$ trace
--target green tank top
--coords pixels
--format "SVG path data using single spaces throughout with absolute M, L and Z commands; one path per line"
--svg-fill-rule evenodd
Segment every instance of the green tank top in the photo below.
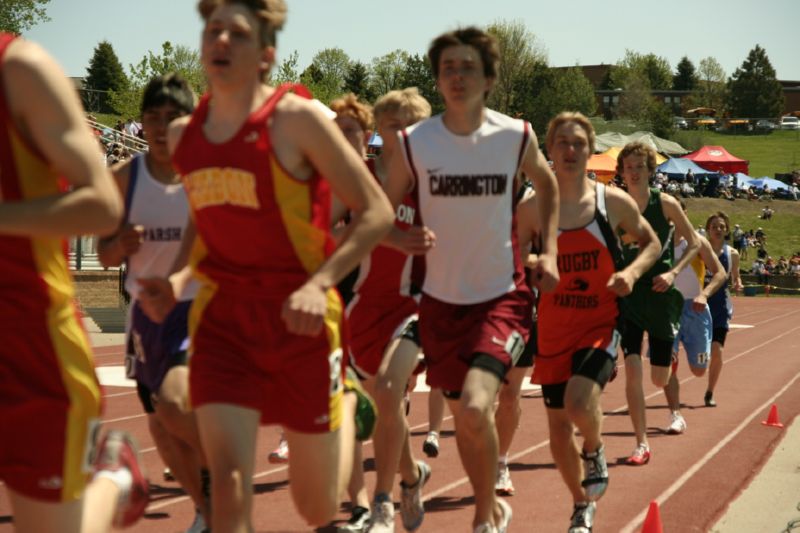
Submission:
M 653 228 L 659 239 L 661 248 L 661 254 L 659 258 L 654 264 L 639 280 L 649 280 L 671 269 L 674 263 L 674 249 L 672 238 L 674 229 L 663 213 L 660 197 L 661 193 L 658 189 L 650 188 L 648 202 L 643 215 Z M 621 232 L 622 250 L 624 264 L 628 265 L 634 261 L 638 254 L 639 250 L 638 242 L 631 235 Z

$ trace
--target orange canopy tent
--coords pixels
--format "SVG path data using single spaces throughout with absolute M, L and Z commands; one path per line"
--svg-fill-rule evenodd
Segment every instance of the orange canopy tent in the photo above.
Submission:
M 591 156 L 587 164 L 587 172 L 594 172 L 598 181 L 606 183 L 612 179 L 616 173 L 616 159 L 604 153 L 602 154 L 595 154 Z
M 616 162 L 621 151 L 623 147 L 616 146 L 609 149 L 602 153 L 612 158 Z M 656 165 L 659 165 L 668 159 L 660 153 L 656 151 Z

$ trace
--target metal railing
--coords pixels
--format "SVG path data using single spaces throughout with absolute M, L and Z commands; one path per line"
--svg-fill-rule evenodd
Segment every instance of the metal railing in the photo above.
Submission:
M 117 130 L 111 127 L 87 118 L 87 121 L 92 129 L 107 143 L 112 142 L 118 143 L 137 153 L 148 151 L 148 144 L 143 140 L 139 138 Z

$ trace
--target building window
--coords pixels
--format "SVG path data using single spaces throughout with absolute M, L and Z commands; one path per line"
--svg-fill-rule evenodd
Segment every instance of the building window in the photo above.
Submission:
M 672 102 L 672 97 L 670 96 L 665 96 L 664 99 L 665 104 L 671 104 Z
M 674 103 L 676 104 L 680 104 L 681 102 L 681 97 L 679 96 L 675 96 L 673 100 Z
M 619 103 L 619 96 L 616 95 L 612 97 L 612 101 L 613 105 L 618 105 Z

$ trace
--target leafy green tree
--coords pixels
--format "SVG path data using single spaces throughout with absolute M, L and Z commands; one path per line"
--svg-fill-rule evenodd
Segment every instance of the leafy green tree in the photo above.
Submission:
M 640 122 L 646 120 L 653 99 L 651 93 L 649 79 L 639 72 L 629 73 L 624 86 L 618 109 L 618 116 Z
M 0 31 L 16 34 L 21 34 L 25 31 L 31 28 L 40 22 L 45 22 L 50 20 L 46 13 L 46 6 L 51 0 L 2 0 L 0 3 Z
M 156 55 L 151 51 L 135 65 L 130 65 L 129 69 L 128 84 L 121 89 L 110 90 L 109 95 L 110 101 L 119 114 L 128 117 L 138 117 L 140 110 L 142 94 L 145 87 L 153 77 L 173 72 L 180 74 L 189 84 L 193 91 L 198 95 L 206 91 L 206 82 L 198 51 L 183 45 L 174 46 L 167 40 L 162 45 L 161 54 Z
M 409 54 L 403 50 L 398 49 L 381 56 L 373 59 L 371 69 L 371 78 L 370 83 L 373 94 L 379 97 L 394 89 L 402 89 L 402 79 Z
M 627 49 L 624 58 L 616 64 L 616 68 L 612 69 L 610 88 L 625 88 L 629 77 L 634 75 L 647 81 L 648 89 L 655 90 L 671 89 L 673 77 L 669 63 L 665 58 L 657 56 L 653 53 L 643 54 Z
M 579 67 L 574 67 L 567 69 L 560 69 L 555 72 L 551 91 L 553 92 L 555 107 L 559 111 L 564 110 L 577 111 L 582 113 L 587 116 L 592 116 L 595 112 L 597 107 L 597 103 L 594 92 L 594 87 Z
M 728 105 L 730 112 L 733 116 L 746 117 L 778 117 L 783 110 L 785 102 L 782 87 L 776 77 L 776 73 L 764 49 L 757 45 L 749 53 L 742 65 L 734 71 L 727 83 L 728 93 Z
M 503 113 L 510 114 L 521 113 L 523 109 L 519 102 L 526 100 L 524 96 L 517 93 L 514 89 L 520 77 L 527 75 L 537 62 L 547 62 L 546 53 L 534 34 L 520 21 L 495 21 L 486 30 L 497 39 L 500 53 L 500 62 L 494 87 L 486 105 Z
M 124 91 L 128 87 L 129 83 L 122 66 L 111 44 L 104 40 L 96 46 L 87 71 L 87 76 L 84 82 L 84 88 L 99 96 L 97 111 L 108 113 L 116 111 L 121 112 L 111 101 L 110 91 Z
M 672 85 L 672 90 L 693 90 L 697 82 L 696 70 L 694 65 L 687 56 L 684 56 L 677 65 L 675 75 L 673 76 Z
M 327 104 L 342 94 L 345 90 L 345 79 L 349 70 L 351 61 L 348 55 L 340 48 L 327 48 L 317 53 L 309 66 L 300 76 L 300 81 L 310 89 L 314 97 Z
M 299 55 L 296 49 L 289 56 L 281 61 L 271 74 L 270 79 L 271 83 L 278 85 L 285 83 L 297 83 L 300 79 L 300 75 L 298 71 Z
M 373 92 L 370 83 L 370 71 L 368 66 L 364 63 L 360 61 L 355 61 L 351 63 L 345 79 L 344 91 L 348 93 L 352 93 L 358 96 L 362 101 L 369 102 L 374 101 L 376 95 Z
M 656 135 L 663 138 L 670 138 L 674 130 L 674 125 L 672 119 L 673 114 L 672 109 L 663 102 L 651 99 L 649 106 L 646 113 L 646 121 L 649 125 L 650 131 Z
M 431 105 L 433 114 L 441 113 L 444 109 L 444 103 L 440 93 L 437 90 L 429 60 L 426 56 L 422 56 L 418 54 L 406 56 L 406 58 L 403 71 L 400 82 L 401 87 L 417 87 L 420 93 Z
M 713 57 L 709 56 L 701 60 L 698 66 L 696 87 L 690 98 L 689 103 L 690 107 L 709 107 L 721 112 L 725 104 L 727 90 L 725 84 L 726 74 L 723 68 L 717 60 Z

